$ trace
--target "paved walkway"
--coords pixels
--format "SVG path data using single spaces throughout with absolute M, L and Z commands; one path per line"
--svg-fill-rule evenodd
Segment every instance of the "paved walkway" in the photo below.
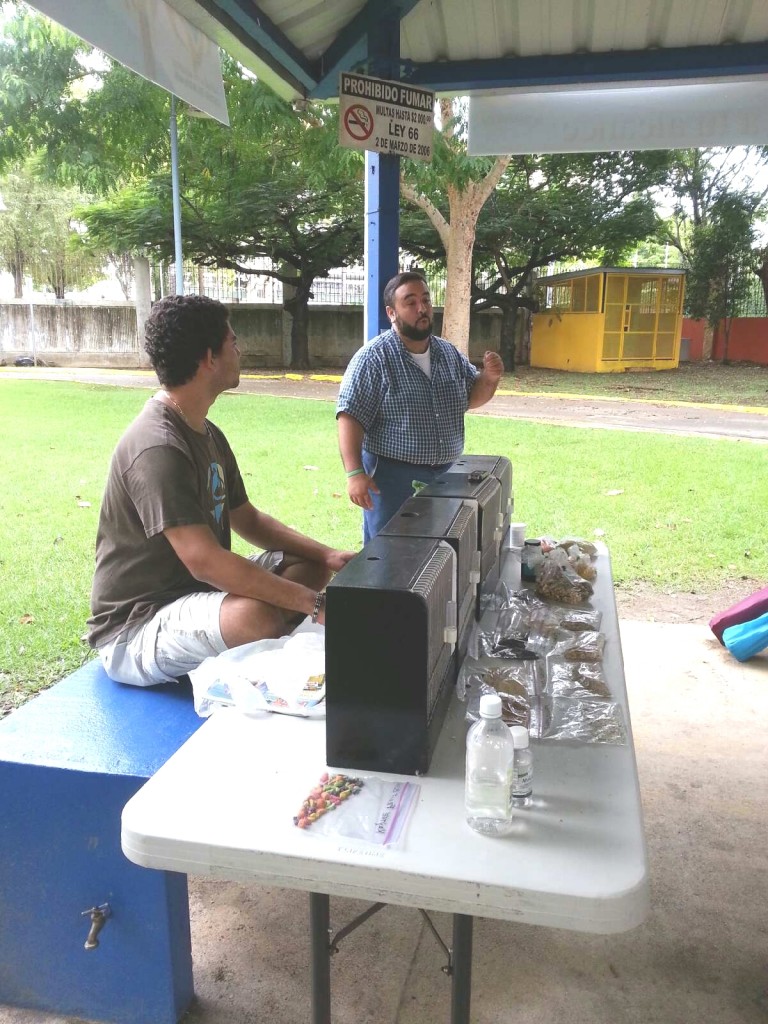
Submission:
M 575 426 L 737 439 L 768 443 L 768 408 L 763 410 L 699 403 L 680 403 L 607 397 L 589 398 L 573 395 L 533 394 L 501 392 L 476 414 Z M 340 377 L 336 374 L 246 373 L 241 376 L 240 392 L 329 401 L 335 401 Z M 0 378 L 75 381 L 108 385 L 152 388 L 157 386 L 154 371 L 120 370 L 86 368 L 39 367 L 35 368 L 2 368 Z

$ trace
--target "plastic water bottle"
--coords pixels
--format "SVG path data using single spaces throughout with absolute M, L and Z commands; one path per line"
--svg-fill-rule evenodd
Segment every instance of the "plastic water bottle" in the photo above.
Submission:
M 512 791 L 512 805 L 517 808 L 529 806 L 532 801 L 533 775 L 533 761 L 532 752 L 529 745 L 529 733 L 527 728 L 523 726 L 512 726 L 509 730 L 512 736 L 514 745 L 514 757 Z
M 465 816 L 468 824 L 476 831 L 487 836 L 503 836 L 512 829 L 512 785 L 514 754 L 514 742 L 509 729 L 503 721 L 501 715 L 502 706 L 500 696 L 488 693 L 480 698 L 480 718 L 468 731 L 466 743 Z

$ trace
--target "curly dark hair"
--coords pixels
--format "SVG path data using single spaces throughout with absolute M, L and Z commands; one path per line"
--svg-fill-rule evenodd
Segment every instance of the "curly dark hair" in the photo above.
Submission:
M 399 273 L 389 280 L 384 289 L 383 294 L 383 302 L 386 307 L 394 308 L 394 299 L 395 293 L 401 285 L 413 281 L 419 281 L 425 284 L 427 283 L 424 274 L 416 271 L 408 271 Z
M 201 361 L 209 349 L 215 354 L 220 353 L 227 335 L 229 311 L 221 302 L 204 296 L 194 295 L 172 295 L 156 302 L 145 325 L 145 349 L 162 385 L 168 387 L 181 386 L 193 378 Z

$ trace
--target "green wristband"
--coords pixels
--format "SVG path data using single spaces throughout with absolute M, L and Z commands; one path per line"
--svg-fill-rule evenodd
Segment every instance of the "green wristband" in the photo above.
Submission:
M 358 468 L 351 471 L 346 472 L 346 477 L 349 478 L 365 473 L 365 470 L 362 468 Z

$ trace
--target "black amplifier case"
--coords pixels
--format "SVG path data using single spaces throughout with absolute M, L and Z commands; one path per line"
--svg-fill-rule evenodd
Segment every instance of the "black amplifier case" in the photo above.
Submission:
M 503 519 L 502 530 L 505 535 L 509 527 L 514 509 L 513 476 L 512 464 L 508 458 L 501 456 L 475 455 L 462 455 L 446 472 L 468 475 L 472 473 L 487 473 L 496 478 L 499 482 L 501 489 L 501 508 Z
M 457 670 L 456 641 L 456 574 L 454 549 L 446 542 L 419 538 L 379 535 L 367 544 L 329 583 L 326 594 L 325 631 L 326 671 L 326 754 L 328 766 L 414 775 L 426 774 L 452 692 Z
M 480 617 L 480 594 L 482 590 L 492 588 L 498 579 L 500 568 L 500 552 L 503 533 L 502 493 L 499 481 L 485 472 L 465 474 L 456 472 L 445 472 L 417 493 L 416 500 L 443 498 L 458 498 L 475 503 L 478 511 L 478 545 L 481 560 L 476 615 Z
M 458 653 L 460 660 L 464 657 L 475 616 L 477 588 L 480 578 L 480 552 L 478 546 L 477 502 L 455 498 L 420 498 L 412 497 L 403 504 L 398 512 L 380 532 L 378 536 L 405 536 L 447 541 L 453 548 L 456 555 L 458 622 Z

